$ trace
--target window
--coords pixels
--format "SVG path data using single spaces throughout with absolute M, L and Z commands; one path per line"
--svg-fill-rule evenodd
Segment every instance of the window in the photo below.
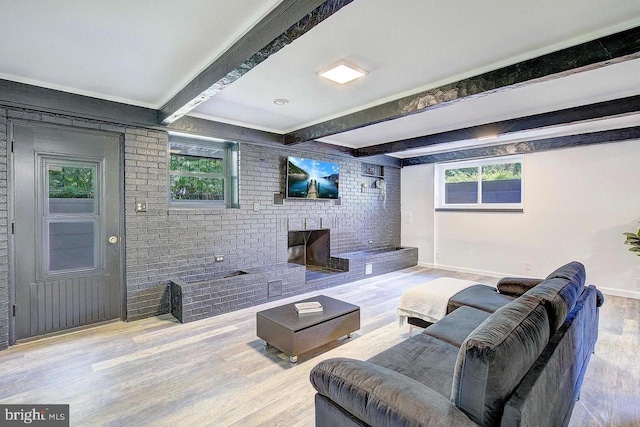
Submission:
M 508 156 L 505 157 L 450 163 L 436 165 L 435 178 L 436 209 L 443 210 L 469 210 L 486 210 L 523 211 L 523 191 L 522 187 L 523 171 L 523 156 Z
M 236 143 L 206 139 L 202 139 L 171 134 L 169 141 L 170 166 L 169 171 L 169 199 L 171 207 L 238 207 L 238 151 Z
M 41 205 L 43 209 L 42 215 L 38 215 L 42 220 L 43 256 L 38 258 L 43 263 L 39 270 L 43 275 L 70 274 L 80 271 L 101 270 L 100 234 L 101 210 L 100 198 L 102 183 L 101 163 L 42 158 L 44 175 L 43 177 L 44 199 Z

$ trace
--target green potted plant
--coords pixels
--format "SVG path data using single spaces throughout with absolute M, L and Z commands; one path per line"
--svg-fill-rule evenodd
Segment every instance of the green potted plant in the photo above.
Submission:
M 640 256 L 640 228 L 637 233 L 631 233 L 627 232 L 623 233 L 626 238 L 625 244 L 630 245 L 629 251 L 636 253 L 636 255 Z

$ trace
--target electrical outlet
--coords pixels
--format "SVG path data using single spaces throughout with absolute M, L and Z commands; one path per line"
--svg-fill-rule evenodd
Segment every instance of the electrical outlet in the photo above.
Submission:
M 215 257 L 214 261 L 217 262 L 222 262 L 224 261 L 224 257 L 222 256 L 215 256 Z
M 366 263 L 365 266 L 365 275 L 369 275 L 373 273 L 372 263 Z
M 438 260 L 440 259 L 440 254 L 441 253 L 437 252 L 435 254 L 435 259 Z
M 636 278 L 635 281 L 635 288 L 636 288 L 640 289 L 640 278 Z
M 531 269 L 531 264 L 530 262 L 526 262 L 525 261 L 524 266 L 525 271 L 530 271 Z

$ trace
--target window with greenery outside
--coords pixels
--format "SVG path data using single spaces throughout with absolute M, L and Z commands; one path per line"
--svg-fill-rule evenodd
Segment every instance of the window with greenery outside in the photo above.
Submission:
M 197 138 L 178 135 L 170 135 L 169 148 L 169 203 L 175 207 L 200 207 L 213 206 L 238 207 L 238 143 Z
M 477 185 L 478 179 L 478 167 L 469 167 L 471 168 L 448 169 L 445 173 L 445 204 L 455 204 L 478 203 L 478 189 Z
M 170 156 L 170 165 L 171 173 L 170 180 L 171 196 L 172 200 L 224 200 L 224 158 L 210 158 L 190 156 L 186 156 L 172 153 Z
M 436 187 L 437 207 L 441 208 L 504 209 L 522 208 L 522 156 L 509 156 L 504 158 L 494 158 L 474 160 L 443 164 L 437 164 L 436 169 Z

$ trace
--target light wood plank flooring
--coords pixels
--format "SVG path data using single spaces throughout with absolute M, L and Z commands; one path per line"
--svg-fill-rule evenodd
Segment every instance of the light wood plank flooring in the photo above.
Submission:
M 109 425 L 114 426 L 312 426 L 314 422 L 313 389 L 308 380 L 309 370 L 323 358 L 340 356 L 366 359 L 408 337 L 408 327 L 399 328 L 395 313 L 398 297 L 409 287 L 439 277 L 455 277 L 495 284 L 496 279 L 440 270 L 414 267 L 405 270 L 287 299 L 184 325 L 167 315 L 130 323 L 115 322 L 17 345 L 0 353 L 0 403 L 69 403 L 71 407 L 71 423 L 75 426 Z M 600 337 L 583 385 L 581 400 L 577 403 L 571 422 L 571 426 L 625 426 L 640 425 L 640 325 L 640 301 L 608 296 L 601 313 Z M 349 339 L 341 339 L 320 349 L 301 356 L 297 365 L 292 365 L 273 348 L 265 349 L 262 341 L 255 336 L 255 315 L 257 311 L 320 293 L 360 305 L 362 327 Z

